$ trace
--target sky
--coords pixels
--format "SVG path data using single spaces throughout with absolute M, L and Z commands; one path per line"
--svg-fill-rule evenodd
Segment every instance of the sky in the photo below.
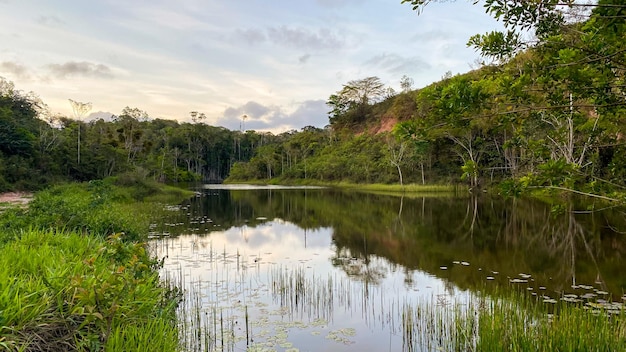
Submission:
M 463 73 L 477 67 L 478 53 L 465 45 L 470 36 L 498 29 L 502 26 L 483 11 L 483 7 L 464 0 L 430 4 L 419 14 L 397 0 L 81 0 L 0 0 L 0 76 L 14 83 L 18 90 L 36 93 L 53 113 L 74 117 L 69 100 L 92 103 L 91 118 L 118 115 L 126 106 L 146 111 L 150 117 L 190 121 L 190 111 L 197 111 L 206 114 L 205 123 L 235 130 L 244 129 L 279 133 L 308 126 L 323 127 L 328 124 L 328 98 L 350 81 L 376 76 L 388 87 L 401 91 L 400 80 L 405 75 L 413 80 L 413 88 L 417 89 L 439 80 L 447 73 Z

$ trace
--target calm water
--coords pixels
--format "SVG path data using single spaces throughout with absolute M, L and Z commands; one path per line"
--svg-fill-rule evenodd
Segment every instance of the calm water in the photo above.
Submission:
M 185 321 L 182 328 L 188 350 L 368 351 L 433 350 L 446 347 L 439 336 L 426 331 L 421 338 L 408 341 L 403 328 L 403 313 L 407 307 L 417 305 L 433 307 L 463 306 L 475 293 L 519 289 L 544 301 L 567 299 L 597 302 L 623 302 L 626 285 L 626 234 L 626 223 L 623 210 L 581 208 L 571 205 L 560 211 L 538 202 L 481 197 L 401 197 L 319 189 L 236 187 L 212 187 L 206 186 L 198 195 L 179 206 L 169 208 L 171 215 L 153 227 L 152 249 L 159 258 L 165 258 L 162 276 L 184 287 L 186 300 L 181 309 Z

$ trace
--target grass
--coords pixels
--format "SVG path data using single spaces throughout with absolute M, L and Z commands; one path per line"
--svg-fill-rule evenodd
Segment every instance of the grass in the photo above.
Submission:
M 316 180 L 253 180 L 243 182 L 231 182 L 233 185 L 239 183 L 256 185 L 277 184 L 281 184 L 307 186 L 315 186 L 330 187 L 380 193 L 395 195 L 400 193 L 405 194 L 418 194 L 421 196 L 425 194 L 431 195 L 440 195 L 445 193 L 456 194 L 463 190 L 463 186 L 455 184 L 407 184 L 403 185 L 395 184 L 364 184 L 345 182 L 324 182 Z
M 505 293 L 497 297 L 475 296 L 465 305 L 449 305 L 437 308 L 421 304 L 417 306 L 404 305 L 402 313 L 403 332 L 405 351 L 415 351 L 426 345 L 430 350 L 486 351 L 626 351 L 626 316 L 622 307 L 619 311 L 603 309 L 593 303 L 570 303 L 563 301 L 544 303 L 542 299 L 531 296 L 524 292 L 513 291 Z
M 157 203 L 178 203 L 183 199 L 191 196 L 193 192 L 162 185 L 154 184 L 147 186 L 143 182 L 137 185 L 125 184 L 121 186 L 116 184 L 116 179 L 93 181 L 81 184 L 77 183 L 58 185 L 37 193 L 27 208 L 16 207 L 7 209 L 0 215 L 0 243 L 3 235 L 18 234 L 25 229 L 34 229 L 64 231 L 73 231 L 103 237 L 113 233 L 123 233 L 126 241 L 146 241 L 147 231 L 152 220 L 161 217 L 163 210 Z
M 60 232 L 31 230 L 23 233 L 20 238 L 6 243 L 0 249 L 3 254 L 0 259 L 0 341 L 8 350 L 100 350 L 131 351 L 138 350 L 147 343 L 156 351 L 176 351 L 177 331 L 175 320 L 176 301 L 172 299 L 170 290 L 161 284 L 157 273 L 153 270 L 156 263 L 149 257 L 141 244 L 123 242 L 118 234 L 105 239 L 82 235 L 75 232 Z
M 148 254 L 144 243 L 151 221 L 164 214 L 163 205 L 154 200 L 177 203 L 191 194 L 185 191 L 156 185 L 116 185 L 115 179 L 78 184 L 59 185 L 37 193 L 28 208 L 10 207 L 0 213 L 0 331 L 0 350 L 17 351 L 142 351 L 149 345 L 151 351 L 175 351 L 180 350 L 176 310 L 181 296 L 178 291 L 161 282 L 158 273 L 159 263 Z
M 599 305 L 592 302 L 582 303 L 570 303 L 562 300 L 555 303 L 545 303 L 541 300 L 523 293 L 513 292 L 498 298 L 487 300 L 483 299 L 479 304 L 482 308 L 478 310 L 478 339 L 477 350 L 484 351 L 611 351 L 626 351 L 626 317 L 622 305 Z M 617 310 L 601 307 L 622 307 Z
M 357 184 L 341 182 L 340 183 L 332 184 L 332 186 L 347 189 L 355 189 L 369 191 L 380 192 L 403 193 L 452 193 L 460 191 L 458 185 L 438 185 L 434 184 L 430 185 L 412 184 L 398 185 L 400 184 Z

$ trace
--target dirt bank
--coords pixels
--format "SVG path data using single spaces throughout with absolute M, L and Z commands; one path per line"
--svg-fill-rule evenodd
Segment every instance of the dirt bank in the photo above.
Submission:
M 25 205 L 29 203 L 32 199 L 33 195 L 32 193 L 22 192 L 8 192 L 6 193 L 0 193 L 0 203 L 7 203 L 21 205 Z

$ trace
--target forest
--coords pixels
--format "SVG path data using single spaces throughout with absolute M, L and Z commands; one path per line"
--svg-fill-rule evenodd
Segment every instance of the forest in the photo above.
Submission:
M 468 46 L 475 48 L 484 60 L 479 68 L 463 74 L 445 74 L 440 81 L 415 90 L 412 77 L 402 76 L 400 93 L 386 86 L 375 76 L 349 81 L 327 99 L 329 124 L 324 128 L 309 126 L 277 135 L 249 130 L 233 131 L 205 124 L 205 115 L 193 110 L 190 123 L 151 118 L 147 112 L 130 107 L 108 120 L 83 121 L 79 112 L 72 117 L 52 115 L 34 93 L 24 93 L 4 79 L 0 83 L 0 191 L 20 189 L 38 189 L 52 183 L 100 179 L 112 176 L 130 175 L 166 182 L 238 182 L 243 181 L 319 183 L 345 182 L 358 183 L 440 184 L 463 183 L 472 189 L 497 185 L 504 194 L 515 195 L 537 188 L 567 190 L 621 200 L 626 172 L 626 147 L 624 143 L 626 103 L 626 6 L 615 0 L 602 0 L 592 6 L 573 3 L 564 7 L 553 1 L 531 2 L 511 0 L 490 0 L 485 3 L 486 11 L 505 24 L 507 31 L 478 34 L 469 38 Z M 426 0 L 405 1 L 418 11 L 428 11 Z

